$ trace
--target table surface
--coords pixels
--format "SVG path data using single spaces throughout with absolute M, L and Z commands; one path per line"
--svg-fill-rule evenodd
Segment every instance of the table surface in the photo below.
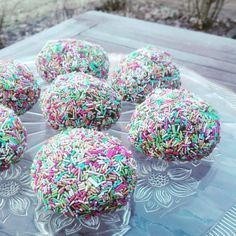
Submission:
M 162 170 L 163 174 L 171 176 L 171 184 L 177 188 L 169 200 L 161 196 L 158 201 L 162 200 L 161 205 L 155 200 L 154 189 L 152 193 L 153 201 L 145 202 L 145 195 L 142 191 L 145 186 L 138 187 L 134 197 L 136 202 L 132 220 L 130 224 L 136 226 L 131 228 L 127 235 L 142 235 L 148 231 L 148 235 L 207 235 L 211 236 L 226 235 L 236 235 L 236 198 L 234 189 L 236 188 L 235 175 L 236 164 L 234 159 L 236 134 L 235 113 L 228 104 L 227 93 L 219 88 L 204 86 L 207 81 L 190 73 L 186 78 L 194 78 L 194 81 L 190 81 L 187 88 L 205 94 L 204 99 L 209 99 L 212 105 L 217 105 L 222 119 L 222 139 L 216 151 L 220 153 L 221 158 L 214 162 L 210 161 L 186 164 L 180 166 L 170 163 Z M 0 59 L 12 58 L 21 60 L 34 57 L 48 39 L 69 38 L 76 38 L 91 41 L 102 45 L 108 52 L 118 54 L 127 53 L 148 43 L 157 45 L 172 53 L 177 63 L 181 66 L 189 68 L 209 79 L 232 90 L 235 101 L 236 83 L 234 79 L 236 72 L 235 62 L 236 56 L 236 41 L 229 39 L 197 32 L 122 17 L 98 12 L 93 11 L 83 14 L 75 19 L 71 19 L 8 47 L 0 50 Z M 0 209 L 0 221 L 4 223 L 0 228 L 0 235 L 13 235 L 7 229 L 15 230 L 19 226 L 10 224 L 17 221 L 25 226 L 27 232 L 32 229 L 32 220 L 29 216 L 26 221 L 24 210 L 30 206 L 27 199 L 19 203 L 17 208 L 10 204 L 9 211 L 13 212 L 15 216 L 24 216 L 15 218 L 4 215 Z M 27 128 L 37 127 L 39 131 L 33 134 L 44 140 L 48 132 L 40 114 L 36 112 L 35 106 L 32 111 L 25 114 L 22 119 Z M 68 226 L 69 222 L 64 219 L 55 218 L 39 208 L 36 217 L 38 225 L 48 232 L 51 230 L 52 225 L 62 229 L 62 223 Z M 21 173 L 21 178 L 26 167 L 23 160 L 18 164 L 22 166 L 12 168 L 12 173 L 21 170 L 16 177 Z M 14 175 L 7 172 L 0 177 L 0 181 L 15 181 Z M 147 178 L 156 164 L 146 163 L 143 167 Z M 126 137 L 120 130 L 115 130 L 119 125 L 109 132 Z M 11 203 L 14 199 L 2 199 L 0 194 L 0 203 L 4 201 Z M 34 213 L 34 207 L 31 205 L 28 211 L 29 215 Z M 35 138 L 30 138 L 30 145 L 35 146 Z M 163 211 L 172 213 L 159 218 Z M 37 121 L 34 125 L 31 118 L 32 113 Z M 70 225 L 71 229 L 75 230 L 74 221 Z M 27 154 L 25 160 L 34 158 Z M 82 222 L 77 228 L 81 227 L 86 224 Z M 97 226 L 93 223 L 95 233 Z M 229 101 L 233 103 L 231 94 Z M 164 194 L 169 189 L 167 185 Z M 185 86 L 189 83 L 185 79 Z M 41 132 L 42 125 L 45 131 Z M 30 236 L 39 234 L 26 234 Z M 26 151 L 32 151 L 32 147 Z M 5 212 L 9 210 L 5 206 Z M 106 217 L 105 222 L 109 221 Z M 143 210 L 144 205 L 146 210 Z
M 51 39 L 66 38 L 77 38 L 86 40 L 100 44 L 109 52 L 120 53 L 126 53 L 143 46 L 147 44 L 154 44 L 170 52 L 173 56 L 178 64 L 192 69 L 199 74 L 224 86 L 235 92 L 236 92 L 236 40 L 178 28 L 159 24 L 142 21 L 94 11 L 90 11 L 76 18 L 65 21 L 53 27 L 43 31 L 22 41 L 16 43 L 4 49 L 0 50 L 0 59 L 7 58 L 19 58 L 32 56 L 38 53 L 47 40 Z

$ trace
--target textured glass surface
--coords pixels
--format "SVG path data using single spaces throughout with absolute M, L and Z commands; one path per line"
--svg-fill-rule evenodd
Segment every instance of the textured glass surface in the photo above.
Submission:
M 70 218 L 44 210 L 42 206 L 31 189 L 29 171 L 32 160 L 39 147 L 46 142 L 48 138 L 58 133 L 45 123 L 37 104 L 21 118 L 29 133 L 28 146 L 24 159 L 14 165 L 8 170 L 0 173 L 0 235 L 102 235 L 133 235 L 137 236 L 150 235 L 236 235 L 236 229 L 236 141 L 236 95 L 210 82 L 186 68 L 181 68 L 183 86 L 210 103 L 219 113 L 221 121 L 221 142 L 209 157 L 200 161 L 180 163 L 176 162 L 167 162 L 159 160 L 148 160 L 140 154 L 135 152 L 127 140 L 127 132 L 126 127 L 135 106 L 129 103 L 123 103 L 122 115 L 119 121 L 106 132 L 121 139 L 124 145 L 134 151 L 134 155 L 138 163 L 138 182 L 135 192 L 128 205 L 115 213 L 92 218 L 88 221 L 82 218 L 76 219 Z M 27 58 L 23 61 L 34 71 L 36 76 L 33 58 Z M 110 55 L 112 66 L 120 59 L 120 55 Z M 48 86 L 40 80 L 42 87 Z

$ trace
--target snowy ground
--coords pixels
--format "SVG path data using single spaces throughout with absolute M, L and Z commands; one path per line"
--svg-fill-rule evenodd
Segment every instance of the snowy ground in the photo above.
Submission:
M 41 31 L 46 28 L 50 27 L 70 17 L 78 15 L 83 12 L 101 7 L 106 0 L 42 0 L 38 1 L 34 0 L 0 0 L 0 18 L 1 16 L 1 9 L 4 14 L 4 28 L 2 33 L 0 30 L 0 38 L 4 43 L 4 47 L 31 35 Z M 187 0 L 128 0 L 131 10 L 127 15 L 124 9 L 113 13 L 142 19 L 150 21 L 182 27 L 191 28 L 188 24 L 182 22 L 181 16 L 184 4 Z M 224 19 L 222 22 L 218 23 L 208 32 L 220 35 L 226 35 L 232 28 L 236 28 L 236 0 L 227 0 L 221 13 L 220 18 Z

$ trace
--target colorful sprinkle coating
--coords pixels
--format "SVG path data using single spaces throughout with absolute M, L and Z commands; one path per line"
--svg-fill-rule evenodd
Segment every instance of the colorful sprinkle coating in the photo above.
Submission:
M 23 114 L 27 111 L 32 108 L 37 101 L 40 95 L 40 89 L 38 84 L 33 75 L 30 71 L 26 66 L 15 61 L 9 60 L 11 61 L 0 61 L 0 103 L 14 110 L 17 115 Z
M 123 59 L 121 61 L 115 70 L 111 75 L 111 81 L 113 88 L 119 92 L 124 100 L 139 103 L 144 101 L 146 96 L 156 87 L 163 88 L 177 89 L 181 86 L 180 77 L 180 73 L 176 66 L 172 62 L 172 58 L 168 53 L 161 51 L 157 48 L 153 46 L 148 46 L 137 50 L 133 52 Z
M 148 45 L 142 48 L 138 49 L 132 53 L 128 55 L 126 60 L 131 60 L 136 56 L 143 56 L 148 58 L 155 63 L 168 62 L 172 63 L 172 57 L 169 53 L 159 49 L 155 46 L 151 45 Z
M 109 136 L 98 131 L 81 128 L 68 129 L 53 137 L 39 150 L 33 162 L 31 170 L 32 180 L 32 186 L 47 209 L 73 217 L 83 216 L 87 217 L 99 215 L 103 213 L 109 212 L 126 205 L 129 196 L 134 190 L 136 183 L 136 164 L 131 152 L 126 149 L 117 138 Z
M 23 126 L 19 118 L 15 115 L 14 111 L 2 105 L 0 105 L 0 171 L 2 171 L 8 168 L 10 164 L 19 161 L 22 157 L 27 144 L 27 134 L 26 130 Z
M 131 118 L 129 137 L 130 142 L 133 143 L 136 149 L 151 158 L 157 158 L 169 160 L 180 160 L 182 161 L 199 159 L 208 156 L 213 150 L 220 139 L 220 125 L 219 118 L 213 108 L 205 102 L 184 89 L 178 90 L 165 89 L 167 90 L 155 89 L 151 95 L 147 97 L 145 101 L 137 106 L 136 109 Z
M 80 72 L 68 74 L 59 76 L 45 92 L 41 95 L 40 103 L 43 114 L 48 123 L 55 129 L 62 129 L 68 127 L 77 127 L 92 128 L 100 130 L 110 128 L 112 124 L 116 122 L 119 119 L 121 110 L 121 96 L 113 90 L 106 81 L 103 81 L 88 74 Z
M 108 56 L 104 49 L 98 45 L 94 44 L 84 41 L 73 39 L 63 39 L 59 40 L 54 40 L 48 41 L 46 45 L 42 48 L 36 60 L 36 64 L 38 71 L 43 78 L 49 82 L 55 79 L 59 75 L 65 74 L 73 72 L 82 72 L 90 74 L 98 78 L 102 79 L 106 79 L 108 75 L 109 69 L 109 61 Z

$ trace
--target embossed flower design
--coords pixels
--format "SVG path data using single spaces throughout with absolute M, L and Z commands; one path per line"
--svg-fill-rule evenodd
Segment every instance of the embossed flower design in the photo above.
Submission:
M 0 179 L 0 220 L 4 223 L 8 218 L 12 214 L 18 216 L 26 216 L 28 209 L 30 205 L 30 199 L 34 194 L 30 187 L 30 176 L 28 172 L 22 170 L 22 168 L 19 164 L 15 164 L 5 171 L 1 172 Z
M 180 199 L 194 194 L 195 193 L 199 183 L 198 181 L 191 177 L 192 170 L 183 167 L 179 167 L 176 165 L 172 167 L 169 166 L 168 162 L 161 160 L 156 160 L 152 162 L 150 161 L 140 164 L 139 167 L 139 178 L 134 194 L 134 198 L 135 202 L 143 202 L 146 212 L 154 212 L 163 208 L 170 208 L 174 203 L 179 202 Z

